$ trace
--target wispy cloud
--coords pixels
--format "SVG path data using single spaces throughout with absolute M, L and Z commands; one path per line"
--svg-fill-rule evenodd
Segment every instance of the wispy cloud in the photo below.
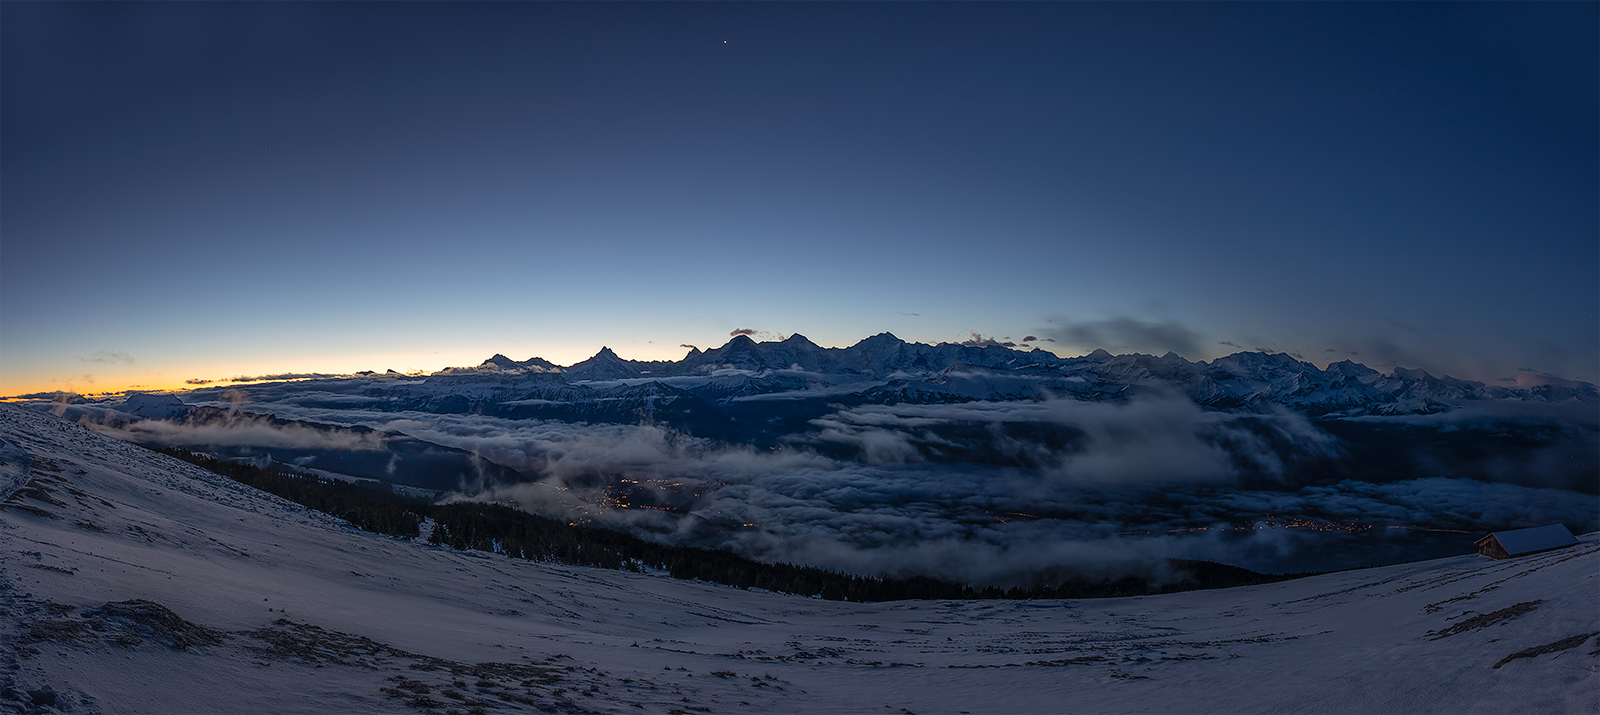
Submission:
M 1134 318 L 1119 317 L 1104 320 L 1092 321 L 1053 320 L 1051 327 L 1041 331 L 1064 342 L 1085 349 L 1103 348 L 1111 352 L 1133 351 L 1160 355 L 1170 351 L 1195 360 L 1202 356 L 1201 337 L 1197 332 L 1175 321 L 1147 321 Z
M 107 364 L 134 364 L 136 361 L 133 356 L 125 352 L 101 350 L 93 353 L 86 357 L 80 355 L 77 359 L 81 362 Z

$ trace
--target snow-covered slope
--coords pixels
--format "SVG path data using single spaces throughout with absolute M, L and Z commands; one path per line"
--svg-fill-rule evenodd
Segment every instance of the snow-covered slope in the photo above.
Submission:
M 71 713 L 573 711 L 624 712 L 1459 712 L 1595 712 L 1600 706 L 1600 539 L 1587 534 L 1577 547 L 1509 561 L 1462 557 L 1316 577 L 1260 587 L 1100 601 L 835 603 L 680 581 L 665 576 L 552 566 L 374 536 L 218 476 L 37 412 L 0 403 L 0 439 L 29 454 L 28 480 L 0 509 L 0 654 L 7 708 L 21 711 L 29 700 Z

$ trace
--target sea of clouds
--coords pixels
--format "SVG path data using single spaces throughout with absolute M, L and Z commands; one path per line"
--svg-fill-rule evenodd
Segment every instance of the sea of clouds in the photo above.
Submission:
M 1072 401 L 873 406 L 836 410 L 773 449 L 718 443 L 653 425 L 590 424 L 304 406 L 286 402 L 242 405 L 281 417 L 390 430 L 470 452 L 527 475 L 525 483 L 465 484 L 450 498 L 511 503 L 531 512 L 587 520 L 661 541 L 729 548 L 754 557 L 876 574 L 929 574 L 980 584 L 1021 585 L 1070 575 L 1096 577 L 1140 571 L 1159 575 L 1166 558 L 1204 559 L 1272 571 L 1351 566 L 1472 552 L 1472 532 L 1563 522 L 1581 532 L 1600 528 L 1600 502 L 1594 495 L 1507 483 L 1441 477 L 1381 483 L 1296 484 L 1290 460 L 1337 454 L 1339 442 L 1293 412 L 1248 415 L 1208 412 L 1179 397 L 1157 395 L 1116 404 Z M 929 458 L 951 444 L 955 426 L 964 440 L 983 439 L 1028 467 L 955 463 Z M 1004 425 L 1041 424 L 1063 428 L 1073 436 L 1070 446 L 1019 438 Z M 1365 530 L 1284 527 L 1294 518 L 1365 525 Z M 261 423 L 251 423 L 250 439 L 269 444 Z M 320 438 L 285 428 L 284 440 Z

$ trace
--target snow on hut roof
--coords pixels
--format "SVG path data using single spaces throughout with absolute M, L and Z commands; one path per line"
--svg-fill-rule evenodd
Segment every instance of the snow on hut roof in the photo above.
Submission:
M 1496 532 L 1492 535 L 1511 556 L 1575 545 L 1577 541 L 1564 524 L 1558 524 L 1508 531 Z

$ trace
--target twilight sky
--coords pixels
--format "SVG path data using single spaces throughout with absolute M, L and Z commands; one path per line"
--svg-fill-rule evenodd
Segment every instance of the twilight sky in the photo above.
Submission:
M 719 346 L 736 327 L 842 346 L 883 330 L 922 342 L 1039 337 L 1056 353 L 1174 351 L 1195 360 L 1258 347 L 1291 352 L 1319 364 L 1348 357 L 1383 370 L 1398 365 L 1490 381 L 1529 370 L 1600 382 L 1600 54 L 1595 3 L 1180 4 L 848 4 L 6 3 L 0 18 L 0 394 L 180 387 L 185 379 L 286 372 L 429 369 L 476 363 L 495 352 L 572 364 L 607 344 L 628 359 L 681 358 L 684 344 Z

